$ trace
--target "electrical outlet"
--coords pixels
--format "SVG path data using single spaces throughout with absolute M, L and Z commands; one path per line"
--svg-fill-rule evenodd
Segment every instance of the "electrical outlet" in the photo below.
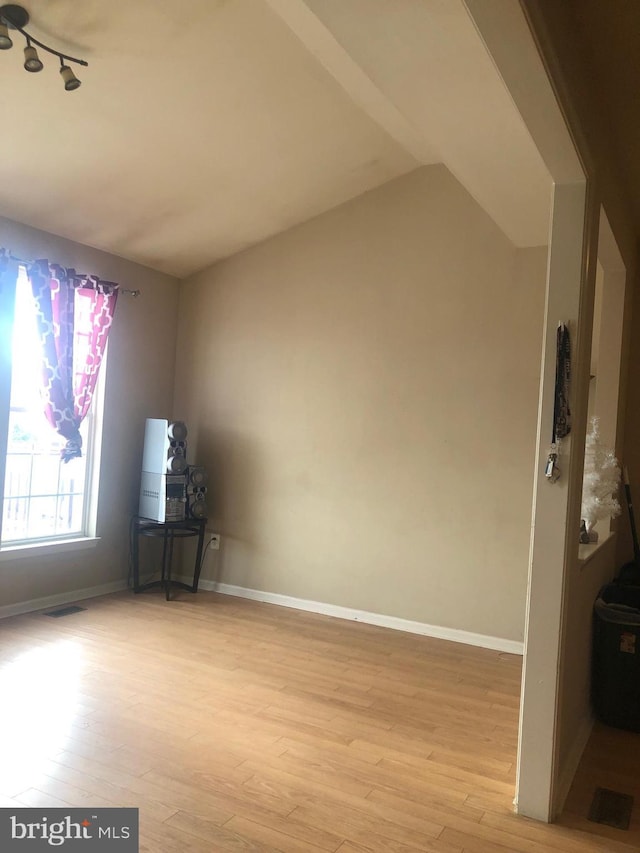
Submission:
M 220 535 L 216 533 L 210 533 L 210 548 L 213 550 L 219 550 L 220 546 Z

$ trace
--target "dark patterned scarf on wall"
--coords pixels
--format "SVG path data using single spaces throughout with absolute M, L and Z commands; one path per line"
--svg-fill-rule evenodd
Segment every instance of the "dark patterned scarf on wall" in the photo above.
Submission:
M 560 476 L 560 470 L 557 464 L 560 448 L 560 440 L 570 434 L 571 428 L 571 413 L 569 403 L 571 372 L 571 352 L 570 337 L 568 327 L 563 323 L 559 323 L 557 330 L 556 343 L 556 365 L 552 435 L 552 441 L 545 468 L 545 475 L 551 482 L 555 482 Z
M 571 375 L 571 352 L 569 330 L 565 324 L 560 323 L 557 330 L 556 357 L 556 367 L 554 413 L 553 434 L 552 441 L 555 445 L 558 440 L 567 436 L 571 430 L 571 413 L 569 405 L 569 390 Z

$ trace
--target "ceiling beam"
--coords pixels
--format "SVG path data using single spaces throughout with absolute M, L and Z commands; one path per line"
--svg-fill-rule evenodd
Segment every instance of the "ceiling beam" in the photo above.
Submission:
M 271 8 L 296 35 L 307 49 L 336 81 L 358 107 L 384 130 L 420 164 L 427 165 L 443 161 L 441 157 L 393 103 L 373 82 L 303 0 L 265 0 Z

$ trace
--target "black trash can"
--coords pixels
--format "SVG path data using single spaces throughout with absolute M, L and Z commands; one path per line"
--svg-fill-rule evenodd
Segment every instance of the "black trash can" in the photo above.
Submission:
M 599 720 L 613 727 L 640 732 L 640 587 L 613 583 L 602 588 L 594 606 L 594 622 L 592 664 L 592 696 L 595 712 Z

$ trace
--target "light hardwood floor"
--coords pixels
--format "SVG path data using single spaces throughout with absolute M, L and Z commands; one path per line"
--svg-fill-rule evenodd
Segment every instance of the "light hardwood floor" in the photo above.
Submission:
M 605 838 L 616 840 L 622 839 L 636 850 L 640 850 L 640 734 L 615 729 L 597 723 L 585 750 L 565 805 L 565 810 L 559 822 L 565 826 L 582 829 Z M 596 788 L 604 788 L 632 796 L 634 802 L 629 829 L 624 831 L 588 821 L 587 816 Z
M 141 850 L 159 853 L 254 851 L 368 853 L 505 853 L 630 851 L 637 848 L 569 826 L 544 826 L 512 815 L 521 662 L 519 657 L 209 593 L 183 594 L 169 604 L 153 591 L 136 597 L 125 593 L 84 602 L 87 611 L 57 619 L 35 613 L 0 621 L 1 806 L 134 806 L 140 808 Z

